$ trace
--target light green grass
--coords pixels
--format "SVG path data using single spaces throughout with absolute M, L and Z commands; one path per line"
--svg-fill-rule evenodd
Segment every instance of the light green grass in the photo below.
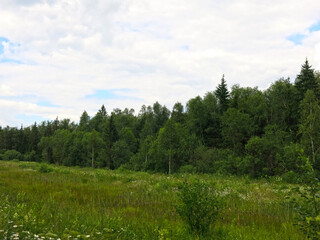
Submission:
M 254 181 L 245 178 L 192 174 L 176 175 L 150 174 L 142 172 L 124 172 L 96 169 L 70 167 L 62 167 L 23 162 L 8 162 L 0 161 L 0 239 L 41 239 L 111 239 L 193 239 L 186 227 L 175 211 L 174 204 L 178 201 L 176 192 L 179 184 L 185 180 L 200 179 L 215 186 L 224 200 L 224 204 L 217 222 L 212 228 L 210 239 L 306 239 L 293 224 L 293 212 L 286 200 L 289 190 L 288 185 L 277 181 L 258 180 Z M 47 173 L 42 171 L 48 169 Z

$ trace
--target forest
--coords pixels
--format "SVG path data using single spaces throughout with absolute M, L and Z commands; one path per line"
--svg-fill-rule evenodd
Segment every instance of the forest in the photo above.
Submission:
M 307 157 L 315 170 L 320 170 L 320 74 L 306 60 L 293 83 L 290 79 L 281 78 L 272 83 L 267 90 L 236 85 L 228 88 L 224 75 L 215 90 L 207 92 L 204 96 L 197 96 L 189 100 L 185 106 L 177 101 L 171 110 L 157 102 L 150 106 L 143 105 L 137 115 L 133 109 L 115 109 L 109 114 L 103 104 L 100 109 L 93 117 L 84 110 L 78 124 L 67 119 L 47 121 L 20 128 L 7 126 L 0 127 L 0 159 L 53 163 L 58 165 L 129 170 L 168 173 L 186 172 L 191 173 L 213 173 L 233 175 L 247 175 L 254 178 L 269 176 L 281 176 L 298 180 L 302 155 Z

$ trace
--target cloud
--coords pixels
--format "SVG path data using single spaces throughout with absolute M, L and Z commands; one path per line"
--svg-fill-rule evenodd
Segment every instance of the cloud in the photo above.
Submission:
M 77 122 L 84 108 L 93 116 L 103 103 L 109 112 L 114 108 L 134 108 L 138 111 L 142 104 L 153 104 L 156 100 L 170 108 L 178 101 L 184 103 L 189 99 L 215 89 L 224 73 L 229 87 L 237 83 L 243 86 L 257 87 L 264 89 L 281 77 L 289 77 L 293 80 L 307 56 L 314 67 L 320 68 L 319 46 L 320 42 L 319 29 L 319 19 L 320 6 L 317 0 L 311 0 L 307 3 L 296 0 L 281 2 L 273 0 L 267 2 L 244 0 L 211 1 L 207 0 L 194 1 L 188 0 L 126 0 L 122 1 L 54 0 L 39 1 L 6 0 L 1 3 L 0 16 L 0 95 L 8 98 L 0 98 L 0 110 L 6 112 L 5 116 L 0 116 L 0 125 L 8 124 L 19 125 L 25 115 L 51 119 L 67 117 Z

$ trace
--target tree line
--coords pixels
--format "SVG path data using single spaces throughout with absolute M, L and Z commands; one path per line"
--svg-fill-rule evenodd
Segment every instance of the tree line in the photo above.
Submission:
M 97 167 L 114 169 L 123 168 L 133 170 L 172 173 L 180 171 L 210 173 L 247 174 L 253 177 L 280 175 L 290 172 L 298 173 L 302 153 L 307 156 L 315 169 L 320 171 L 320 75 L 306 60 L 293 84 L 289 79 L 282 78 L 276 81 L 267 89 L 263 91 L 257 88 L 233 86 L 229 92 L 224 75 L 215 90 L 189 100 L 185 106 L 179 102 L 175 103 L 171 111 L 165 106 L 157 102 L 150 106 L 143 105 L 137 115 L 133 109 L 115 109 L 108 115 L 104 104 L 94 116 L 90 117 L 86 111 L 82 113 L 79 123 L 72 122 L 68 119 L 40 122 L 28 127 L 0 127 L 0 159 L 7 160 L 16 159 L 21 160 L 54 163 L 68 166 Z

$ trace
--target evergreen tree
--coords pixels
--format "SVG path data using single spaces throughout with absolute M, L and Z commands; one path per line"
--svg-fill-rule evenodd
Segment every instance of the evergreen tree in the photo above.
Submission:
M 298 74 L 296 79 L 295 82 L 295 86 L 300 94 L 298 94 L 300 102 L 304 97 L 304 96 L 308 89 L 309 90 L 313 90 L 317 98 L 319 95 L 318 83 L 317 83 L 315 75 L 314 70 L 310 64 L 309 66 L 309 63 L 307 59 L 306 59 L 305 63 L 302 65 L 301 69 L 300 74 Z
M 80 119 L 79 126 L 79 130 L 82 131 L 88 131 L 89 129 L 89 123 L 90 117 L 86 111 L 84 111 L 81 116 Z
M 228 91 L 226 82 L 223 74 L 221 81 L 221 82 L 216 89 L 215 94 L 218 100 L 219 105 L 221 114 L 227 110 L 229 102 L 229 93 Z

